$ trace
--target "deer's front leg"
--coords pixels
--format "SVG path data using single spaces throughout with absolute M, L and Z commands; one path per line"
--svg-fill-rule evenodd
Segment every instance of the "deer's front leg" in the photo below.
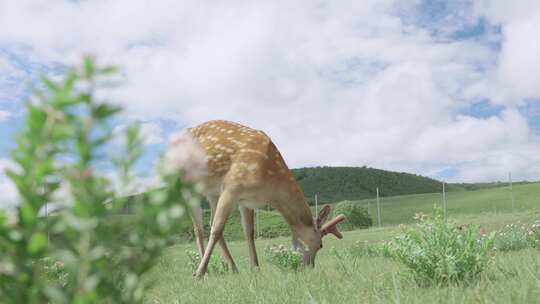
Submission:
M 225 224 L 231 212 L 234 208 L 235 204 L 234 197 L 230 191 L 224 191 L 221 195 L 217 204 L 213 217 L 212 225 L 209 240 L 203 258 L 202 258 L 197 270 L 194 275 L 198 279 L 202 278 L 206 274 L 210 257 L 214 248 L 216 244 L 223 236 L 223 232 Z
M 238 271 L 234 261 L 230 252 L 227 245 L 223 235 L 222 235 L 217 242 L 221 248 L 223 257 L 227 263 L 232 272 L 236 273 Z M 209 201 L 211 209 L 211 214 L 210 225 L 212 226 L 213 222 L 213 218 L 216 212 L 217 207 L 218 203 L 218 197 L 213 197 L 209 199 Z
M 241 212 L 242 218 L 245 237 L 248 245 L 249 254 L 250 262 L 251 267 L 255 269 L 259 266 L 256 250 L 254 238 L 254 210 L 245 207 L 241 207 Z

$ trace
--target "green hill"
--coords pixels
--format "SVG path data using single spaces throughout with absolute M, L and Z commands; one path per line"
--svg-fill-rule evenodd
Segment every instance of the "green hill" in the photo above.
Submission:
M 379 169 L 364 167 L 313 167 L 307 168 L 291 169 L 292 172 L 303 191 L 307 201 L 311 204 L 314 204 L 314 196 L 318 193 L 318 200 L 322 203 L 331 203 L 346 200 L 356 200 L 367 199 L 376 197 L 376 189 L 378 186 L 380 196 L 385 197 L 414 194 L 433 193 L 442 192 L 442 182 L 434 179 L 418 175 L 408 173 L 388 171 Z M 449 192 L 460 191 L 467 191 L 501 187 L 507 186 L 508 182 L 493 182 L 489 183 L 455 183 L 447 184 L 446 189 Z M 531 182 L 516 182 L 515 185 L 527 184 Z
M 365 167 L 316 167 L 308 168 L 292 169 L 293 174 L 303 190 L 307 200 L 312 204 L 316 193 L 318 196 L 319 202 L 326 203 L 336 202 L 344 200 L 354 200 L 371 198 L 376 196 L 376 189 L 378 186 L 380 196 L 384 197 L 410 194 L 431 193 L 441 191 L 441 182 L 427 177 L 406 173 L 395 172 Z

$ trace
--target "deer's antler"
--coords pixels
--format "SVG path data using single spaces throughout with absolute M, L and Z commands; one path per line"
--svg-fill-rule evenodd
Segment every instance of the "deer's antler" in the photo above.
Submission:
M 340 214 L 333 219 L 323 225 L 320 230 L 321 232 L 321 236 L 325 236 L 325 235 L 330 233 L 334 234 L 337 238 L 341 239 L 343 236 L 342 234 L 337 227 L 337 224 L 345 220 L 347 218 L 342 214 Z

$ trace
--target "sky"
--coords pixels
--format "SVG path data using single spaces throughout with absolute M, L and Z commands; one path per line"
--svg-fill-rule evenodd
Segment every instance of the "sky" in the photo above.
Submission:
M 92 54 L 102 63 L 119 65 L 122 70 L 122 86 L 105 93 L 124 108 L 118 127 L 136 121 L 142 123 L 147 151 L 143 161 L 144 170 L 152 172 L 152 165 L 164 149 L 171 134 L 211 119 L 227 119 L 263 130 L 272 138 L 290 167 L 319 166 L 365 166 L 419 174 L 451 182 L 507 181 L 509 171 L 515 180 L 540 180 L 540 11 L 540 1 L 465 0 L 261 1 L 94 0 L 88 1 L 0 0 L 0 171 L 11 166 L 8 153 L 14 146 L 14 136 L 24 123 L 24 105 L 42 74 L 57 78 L 65 67 L 79 62 L 84 54 Z M 0 172 L 0 201 L 16 196 L 14 186 Z

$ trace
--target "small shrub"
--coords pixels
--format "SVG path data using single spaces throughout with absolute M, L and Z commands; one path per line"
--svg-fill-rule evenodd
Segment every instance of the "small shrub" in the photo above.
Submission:
M 340 224 L 340 228 L 343 230 L 349 230 L 365 228 L 372 227 L 373 221 L 368 212 L 367 208 L 358 203 L 349 201 L 344 201 L 337 204 L 334 209 L 334 215 L 342 214 L 346 216 L 348 219 Z
M 530 247 L 536 248 L 540 249 L 540 220 L 536 220 L 534 224 L 531 225 L 527 232 L 527 239 Z
M 529 241 L 527 228 L 522 224 L 518 223 L 516 224 L 511 224 L 507 225 L 502 229 L 495 234 L 494 249 L 498 251 L 506 251 L 517 250 L 529 247 Z
M 385 244 L 384 250 L 388 256 L 402 263 L 408 267 L 417 283 L 421 285 L 428 285 L 432 284 L 441 285 L 466 281 L 476 279 L 481 273 L 485 271 L 491 260 L 490 253 L 493 247 L 494 234 L 478 237 L 477 228 L 470 226 L 458 226 L 454 223 L 446 222 L 438 211 L 431 219 L 426 217 L 419 217 L 417 227 L 408 231 Z
M 208 267 L 208 272 L 214 274 L 219 274 L 217 275 L 225 274 L 228 270 L 228 266 L 220 257 L 216 255 L 212 255 Z M 186 254 L 188 258 L 188 265 L 194 273 L 201 262 L 201 257 L 199 253 L 195 251 L 191 250 L 186 250 Z
M 286 248 L 284 245 L 273 245 L 265 248 L 265 256 L 267 261 L 271 264 L 275 266 L 284 271 L 291 270 L 298 270 L 302 265 L 302 254 L 295 250 Z

